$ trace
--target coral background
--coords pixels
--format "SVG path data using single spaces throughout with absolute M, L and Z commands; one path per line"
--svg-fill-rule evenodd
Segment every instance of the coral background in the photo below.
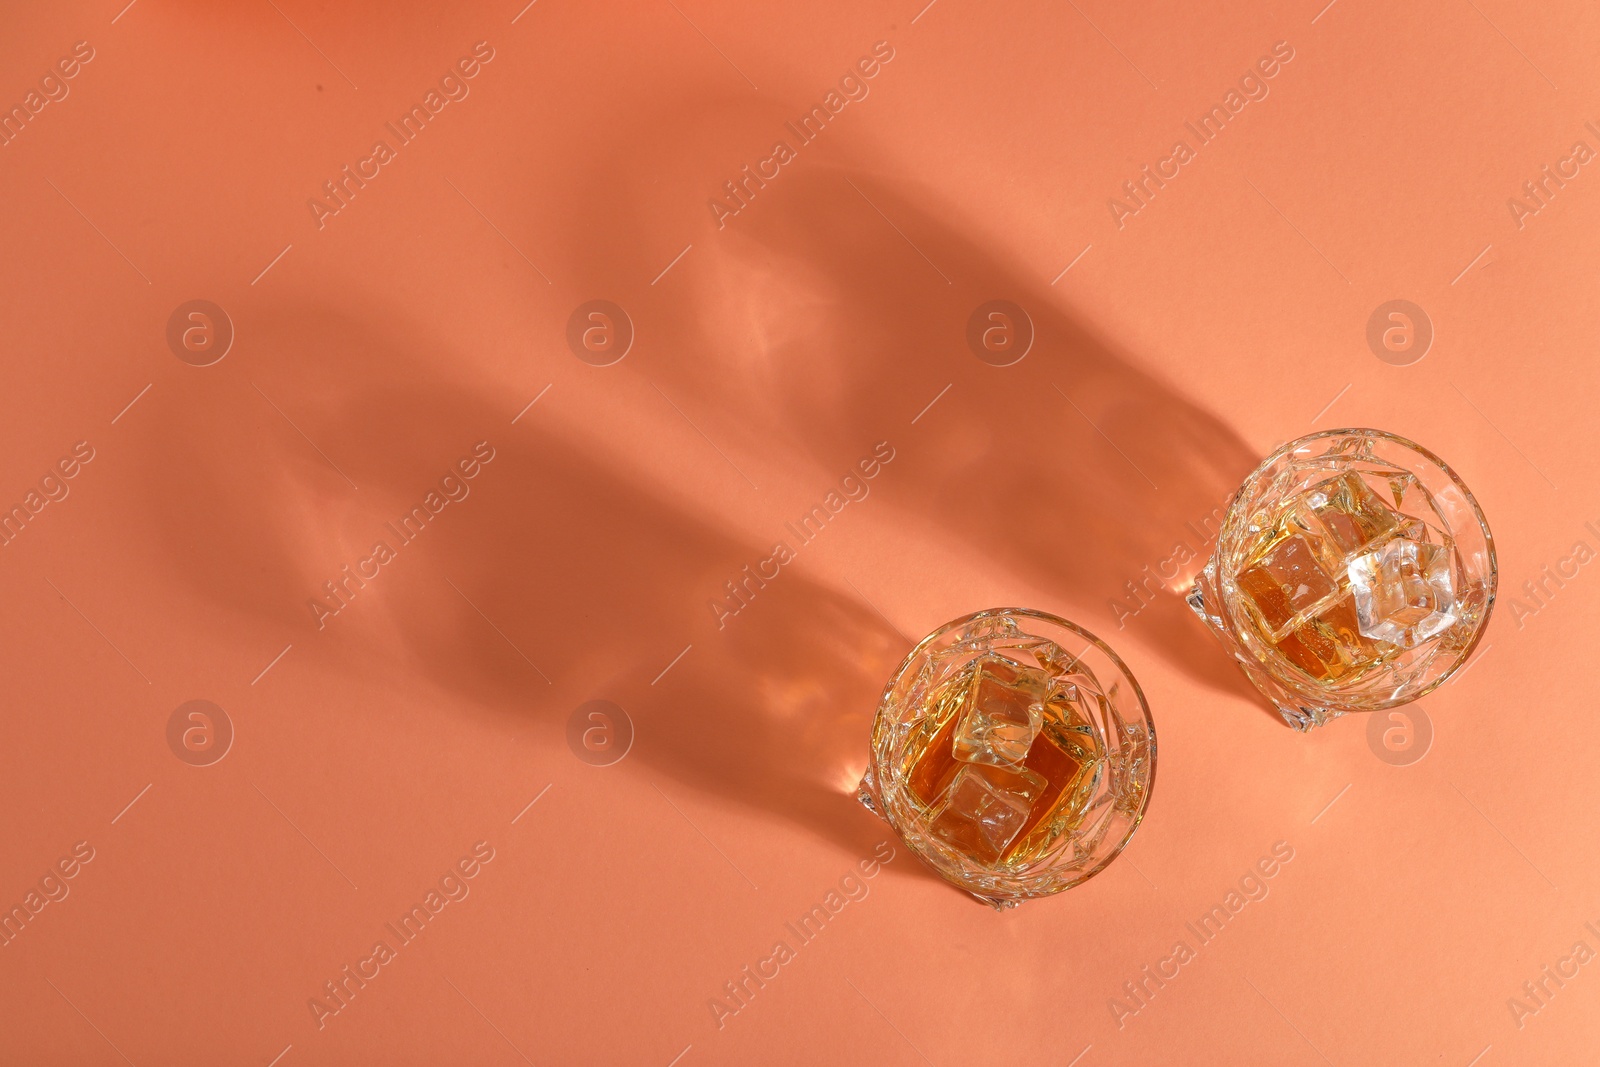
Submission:
M 1560 962 L 1600 919 L 1593 666 L 1599 577 L 1572 554 L 1600 513 L 1594 464 L 1600 179 L 1584 164 L 1534 215 L 1507 207 L 1600 123 L 1600 13 L 1581 3 L 1264 4 L 785 3 L 465 4 L 77 0 L 0 14 L 0 103 L 18 103 L 82 40 L 94 57 L 2 148 L 0 504 L 22 504 L 80 440 L 95 454 L 0 552 L 0 677 L 5 678 L 0 907 L 19 905 L 81 840 L 95 855 L 0 951 L 3 1063 L 480 1064 L 1551 1064 L 1589 1061 L 1600 1022 L 1600 967 Z M 1135 615 L 1126 597 L 1278 442 L 1335 425 L 1381 426 L 1445 456 L 1477 493 L 1498 538 L 1502 600 L 1471 668 L 1374 737 L 1359 718 L 1297 736 L 1271 716 L 1180 601 L 1181 574 Z M 735 1014 L 710 1006 L 891 834 L 852 800 L 878 692 L 914 640 L 950 618 L 1001 603 L 1060 612 L 1107 638 L 1145 687 L 1160 739 L 1150 814 L 1121 860 L 1069 894 L 995 915 L 928 874 L 902 849 Z M 481 841 L 494 858 L 336 1013 L 310 1004 Z M 309 205 L 481 41 L 494 57 L 334 214 Z M 1294 57 L 1136 213 L 1107 206 L 1241 81 L 1281 41 Z M 1136 1013 L 1125 991 L 1281 841 L 1294 858 Z M 968 348 L 967 318 L 992 298 L 1021 305 L 1036 335 L 1020 362 L 995 367 Z M 1426 309 L 1435 337 L 1421 360 L 1381 360 L 1366 338 L 1373 310 L 1402 297 Z M 613 301 L 633 323 L 632 347 L 610 366 L 568 343 L 568 318 L 587 300 Z M 215 363 L 168 344 L 168 318 L 196 298 L 223 309 L 235 338 Z M 204 766 L 168 735 L 174 712 L 192 699 L 220 706 L 234 733 L 222 759 Z M 386 532 L 482 441 L 495 457 L 403 548 Z M 895 456 L 808 544 L 786 532 L 882 441 Z M 785 126 L 820 103 L 879 41 L 893 54 L 808 145 Z M 733 615 L 709 607 L 782 540 L 796 557 Z M 783 138 L 796 152 L 735 214 L 709 205 Z M 309 605 L 383 539 L 395 554 L 331 616 Z M 1523 586 L 1561 565 L 1570 576 L 1533 600 Z M 1578 973 L 1528 997 L 1546 965 Z

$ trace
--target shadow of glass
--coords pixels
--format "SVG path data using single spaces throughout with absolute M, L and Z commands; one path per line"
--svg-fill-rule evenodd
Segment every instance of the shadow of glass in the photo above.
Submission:
M 1057 598 L 1064 610 L 1115 645 L 1133 636 L 1195 682 L 1238 696 L 1272 716 L 1182 599 L 1209 551 L 1226 500 L 1260 458 L 1230 426 L 1155 372 L 1068 297 L 1060 274 L 1019 263 L 979 237 L 966 205 L 942 201 L 932 182 L 919 182 L 865 138 L 857 111 L 881 106 L 876 95 L 850 105 L 805 144 L 786 120 L 810 110 L 810 101 L 754 98 L 708 87 L 687 76 L 654 106 L 607 113 L 602 125 L 611 134 L 568 179 L 573 201 L 605 207 L 543 221 L 541 235 L 570 278 L 628 306 L 640 339 L 628 361 L 675 397 L 689 397 L 708 434 L 738 454 L 765 458 L 792 449 L 828 472 L 848 470 L 864 446 L 888 437 L 902 457 L 873 490 L 911 522 L 930 522 Z M 1024 308 L 1034 336 L 1026 357 L 1006 367 L 983 361 L 968 344 L 969 320 L 981 304 L 999 299 Z M 794 150 L 790 161 L 772 169 L 775 140 Z M 619 267 L 640 272 L 638 284 L 618 286 Z M 893 67 L 887 65 L 873 93 L 888 85 Z M 684 258 L 647 283 L 676 254 Z
M 791 820 L 854 854 L 866 853 L 887 831 L 854 802 L 877 696 L 908 646 L 874 611 L 790 567 L 752 593 L 751 607 L 719 622 L 707 602 L 770 550 L 724 532 L 640 477 L 610 469 L 590 448 L 539 428 L 535 419 L 509 426 L 506 403 L 451 376 L 423 335 L 382 314 L 358 318 L 321 308 L 292 308 L 252 325 L 259 349 L 273 353 L 271 369 L 237 366 L 223 387 L 227 400 L 177 405 L 180 415 L 144 439 L 142 500 L 162 531 L 172 579 L 251 619 L 278 624 L 298 643 L 320 642 L 339 670 L 379 689 L 419 677 L 488 713 L 529 721 L 544 745 L 566 746 L 568 718 L 585 700 L 608 698 L 628 712 L 637 733 L 624 763 L 595 773 L 637 773 L 673 781 L 733 804 Z M 188 446 L 198 431 L 231 444 L 195 457 Z M 402 521 L 431 494 L 444 503 L 427 521 Z M 470 479 L 457 465 L 464 458 L 478 466 Z
M 892 474 L 873 487 L 891 505 L 960 536 L 968 546 L 1070 604 L 1073 615 L 1114 643 L 1130 632 L 1195 681 L 1235 694 L 1252 692 L 1182 599 L 1210 550 L 1226 499 L 1259 459 L 1229 426 L 1137 363 L 1129 352 L 1067 310 L 1060 295 L 957 232 L 939 206 L 905 189 L 808 161 L 759 195 L 706 246 L 695 269 L 709 278 L 684 302 L 664 308 L 656 328 L 697 353 L 696 360 L 659 360 L 650 371 L 717 420 L 715 434 L 748 454 L 770 448 L 774 437 L 788 438 L 826 469 L 847 470 L 864 444 L 888 437 L 900 454 Z M 998 299 L 1021 308 L 978 314 L 980 307 Z

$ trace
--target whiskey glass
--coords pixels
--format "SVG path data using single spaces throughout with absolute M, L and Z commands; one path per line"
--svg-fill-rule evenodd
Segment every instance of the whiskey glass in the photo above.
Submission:
M 1334 429 L 1313 434 L 1281 446 L 1244 481 L 1228 507 L 1213 553 L 1186 599 L 1289 726 L 1304 731 L 1349 712 L 1375 712 L 1414 700 L 1440 686 L 1466 662 L 1486 627 L 1496 595 L 1497 565 L 1492 535 L 1474 495 L 1444 461 L 1413 441 L 1375 429 Z
M 1118 656 L 1092 633 L 1060 617 L 1027 609 L 995 608 L 954 620 L 925 637 L 909 654 L 883 692 L 872 731 L 869 766 L 857 792 L 861 802 L 888 822 L 910 849 L 943 877 L 998 910 L 1070 888 L 1102 871 L 1124 849 L 1145 813 L 1153 783 L 1157 740 L 1142 690 Z

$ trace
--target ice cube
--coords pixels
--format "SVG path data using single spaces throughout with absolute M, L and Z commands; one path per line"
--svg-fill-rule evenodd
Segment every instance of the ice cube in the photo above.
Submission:
M 1297 614 L 1313 606 L 1336 590 L 1336 582 L 1323 568 L 1309 539 L 1300 533 L 1291 533 L 1275 543 L 1237 577 L 1238 586 L 1255 604 L 1270 631 L 1277 632 Z
M 1371 638 L 1386 641 L 1403 648 L 1411 648 L 1447 629 L 1460 618 L 1453 583 L 1451 552 L 1442 546 L 1397 537 L 1349 562 L 1348 571 L 1361 633 Z
M 1044 792 L 1048 784 L 1044 777 L 1024 767 L 1003 767 L 980 764 L 967 764 L 962 767 L 948 788 L 946 803 L 929 825 L 931 833 L 983 863 L 992 864 L 1000 858 L 1029 822 L 1034 803 Z
M 1359 619 L 1350 594 L 1321 607 L 1290 632 L 1277 641 L 1277 647 L 1291 662 L 1319 681 L 1336 681 L 1376 660 L 1381 654 L 1380 648 L 1359 629 Z
M 1309 495 L 1309 501 L 1318 521 L 1341 556 L 1346 557 L 1394 531 L 1400 519 L 1356 471 L 1350 471 L 1315 488 Z
M 960 761 L 1006 766 L 1022 764 L 1042 722 L 1043 702 L 1049 697 L 1053 679 L 1045 671 L 1023 665 L 1003 656 L 991 655 L 978 661 L 961 719 L 954 734 L 953 753 Z

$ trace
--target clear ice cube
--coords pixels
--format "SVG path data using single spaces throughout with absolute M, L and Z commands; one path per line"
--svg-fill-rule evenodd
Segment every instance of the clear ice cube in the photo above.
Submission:
M 1451 552 L 1442 546 L 1397 537 L 1349 562 L 1348 570 L 1361 634 L 1405 648 L 1413 647 L 1451 627 L 1460 617 L 1453 584 Z
M 953 737 L 953 754 L 960 761 L 1013 767 L 1024 761 L 1042 722 L 1043 704 L 1052 689 L 1052 676 L 1045 671 L 1023 665 L 1003 656 L 987 656 L 977 663 L 963 714 Z
M 1044 777 L 1024 767 L 1004 767 L 981 764 L 966 764 L 956 775 L 947 791 L 945 804 L 929 826 L 932 834 L 986 863 L 993 863 L 1000 858 L 1028 823 L 1034 803 L 1049 785 Z

